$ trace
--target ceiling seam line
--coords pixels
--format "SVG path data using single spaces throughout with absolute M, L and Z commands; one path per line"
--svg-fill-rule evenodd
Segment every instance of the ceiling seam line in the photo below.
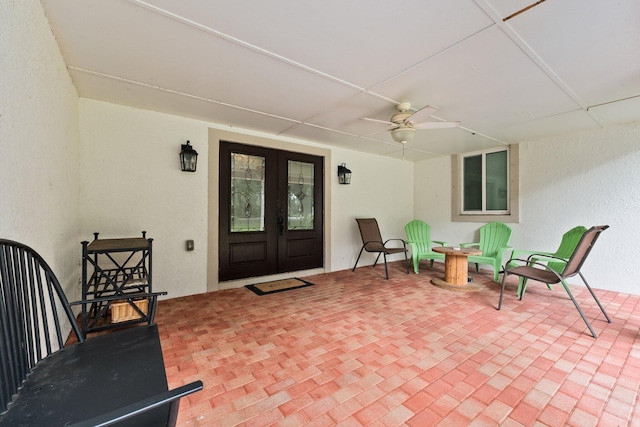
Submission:
M 411 65 L 400 72 L 393 75 L 379 82 L 378 82 L 366 89 L 366 92 L 383 100 L 388 100 L 390 99 L 374 92 L 375 88 L 401 76 L 414 69 L 426 63 L 456 47 L 483 33 L 496 25 L 495 21 L 493 24 L 489 25 L 462 39 L 450 45 L 412 65 Z M 390 100 L 397 104 L 404 101 L 398 101 Z M 412 109 L 416 109 L 413 106 Z
M 264 55 L 300 69 L 340 84 L 355 90 L 363 92 L 366 89 L 359 86 L 329 74 L 305 65 L 293 60 L 227 34 L 213 29 L 205 25 L 173 13 L 153 5 L 141 0 L 126 0 L 129 2 L 176 21 L 209 34 Z
M 129 2 L 183 24 L 223 39 L 238 45 L 306 71 L 356 90 L 361 93 L 367 93 L 384 100 L 389 100 L 396 104 L 401 101 L 391 100 L 377 93 L 302 64 L 280 55 L 211 28 L 205 25 L 168 11 L 148 3 L 142 0 L 126 0 Z M 446 52 L 486 31 L 496 25 L 495 20 L 493 24 L 489 25 L 433 54 L 427 58 L 384 80 L 375 84 L 370 88 L 374 88 L 390 80 L 396 78 Z M 295 120 L 272 115 L 262 112 L 246 109 L 245 110 L 268 116 L 279 118 L 299 124 L 305 124 L 303 121 Z M 229 104 L 229 106 L 240 109 L 244 109 L 244 107 L 240 107 Z M 502 141 L 496 140 L 494 141 L 504 144 Z M 470 131 L 473 133 L 478 134 L 477 132 Z M 221 106 L 226 104 L 219 103 Z
M 476 136 L 480 136 L 496 142 L 506 146 L 510 145 L 512 144 L 503 141 L 494 137 L 489 136 L 481 132 L 475 131 L 469 128 L 459 125 L 458 128 L 459 128 L 470 133 L 471 135 Z
M 67 68 L 74 71 L 119 81 L 168 93 L 186 97 L 214 104 L 269 117 L 279 119 L 298 124 L 302 123 L 301 121 L 261 111 L 228 103 L 212 99 L 186 93 L 171 89 L 145 83 L 121 77 L 68 65 Z
M 587 107 L 587 110 L 594 108 L 611 104 L 615 103 L 629 100 L 633 99 L 640 98 L 640 95 L 633 95 L 635 96 L 631 96 L 627 97 L 604 102 L 597 104 L 591 105 Z
M 528 57 L 567 95 L 602 128 L 604 124 L 598 116 L 588 110 L 586 103 L 571 88 L 568 84 L 564 82 L 528 44 L 524 40 L 519 34 L 510 24 L 503 21 L 496 10 L 485 0 L 475 0 L 476 4 L 484 10 L 509 39 L 511 39 L 521 50 Z
M 168 93 L 186 97 L 214 104 L 232 108 L 269 117 L 284 120 L 299 125 L 306 125 L 312 127 L 359 138 L 390 146 L 395 146 L 395 144 L 390 143 L 341 131 L 316 125 L 309 123 L 276 115 L 227 103 L 182 92 L 162 87 L 120 77 L 68 65 L 67 68 L 74 71 L 119 81 Z M 284 131 L 280 131 L 276 135 L 282 135 Z
M 396 147 L 397 144 L 376 139 L 368 137 L 350 133 L 310 123 L 302 122 L 300 124 L 323 130 L 330 132 L 353 137 L 365 140 L 392 147 Z M 435 156 L 442 156 L 442 155 L 412 148 L 406 148 L 408 149 Z M 278 135 L 282 135 L 284 131 L 278 132 Z

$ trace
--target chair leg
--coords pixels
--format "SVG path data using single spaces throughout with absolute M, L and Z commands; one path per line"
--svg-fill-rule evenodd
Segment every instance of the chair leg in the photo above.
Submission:
M 430 268 L 433 268 L 434 261 L 432 258 L 430 261 Z
M 413 266 L 415 274 L 419 274 L 419 261 L 420 261 L 417 255 L 417 254 L 412 256 Z
M 381 254 L 383 254 L 383 252 L 379 252 L 373 265 L 374 268 L 376 266 L 378 261 Z M 385 255 L 385 265 L 386 263 L 386 253 Z
M 405 260 L 406 270 L 406 274 L 409 274 L 409 260 L 407 256 L 407 252 L 404 252 Z
M 388 269 L 387 265 L 386 252 L 383 252 L 381 253 L 383 256 L 385 268 L 385 277 L 387 281 L 388 279 Z M 379 253 L 378 258 L 380 255 Z
M 505 286 L 506 279 L 508 274 L 505 269 L 504 275 L 503 273 L 503 278 L 501 286 L 501 290 L 499 299 L 499 303 L 497 309 L 498 310 L 502 309 L 501 308 L 503 297 Z
M 569 296 L 589 330 L 594 338 L 597 338 L 597 335 L 590 324 L 575 298 L 571 292 L 569 287 L 565 281 L 566 280 L 561 280 L 561 282 L 560 282 Z
M 519 279 L 519 283 L 517 293 L 519 300 L 522 300 L 523 297 L 528 283 L 528 279 L 524 277 L 520 277 Z
M 352 270 L 353 271 L 355 271 L 355 269 L 359 260 L 364 249 L 364 245 L 361 249 L 356 261 Z
M 155 314 L 156 312 L 157 300 L 157 296 L 151 297 L 151 301 L 149 301 L 150 306 L 148 309 L 149 313 L 148 314 L 148 324 L 151 325 L 154 323 Z
M 608 323 L 611 323 L 611 320 L 599 300 L 596 296 L 592 289 L 589 285 L 584 277 L 580 271 L 579 274 L 581 278 L 585 284 L 587 288 L 599 307 L 607 320 Z

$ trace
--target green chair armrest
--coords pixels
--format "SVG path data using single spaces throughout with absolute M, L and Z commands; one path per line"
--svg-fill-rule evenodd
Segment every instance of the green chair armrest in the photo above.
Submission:
M 513 250 L 511 256 L 513 258 L 522 258 L 522 255 L 527 256 L 533 254 L 549 255 L 553 255 L 553 253 L 549 252 L 535 251 L 517 250 Z
M 438 244 L 442 246 L 448 246 L 449 244 L 448 242 L 444 241 L 432 240 L 432 243 Z
M 462 247 L 479 246 L 480 243 L 479 242 L 475 242 L 473 243 L 460 243 L 459 246 Z
M 561 258 L 556 256 L 552 253 L 535 251 L 513 251 L 511 256 L 505 265 L 506 268 L 513 268 L 518 264 L 513 261 L 519 261 L 524 263 L 535 264 L 554 262 L 565 263 L 567 262 L 567 259 Z M 526 258 L 522 257 L 516 256 L 517 254 L 528 255 Z

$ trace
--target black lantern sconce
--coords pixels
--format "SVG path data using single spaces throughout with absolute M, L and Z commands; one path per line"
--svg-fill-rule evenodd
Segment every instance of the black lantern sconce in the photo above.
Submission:
M 345 163 L 343 163 L 338 166 L 338 172 L 339 184 L 350 184 L 351 180 L 351 172 L 352 171 L 347 168 Z
M 182 171 L 192 172 L 196 171 L 198 153 L 194 150 L 189 141 L 187 143 L 181 145 L 180 159 L 181 167 Z

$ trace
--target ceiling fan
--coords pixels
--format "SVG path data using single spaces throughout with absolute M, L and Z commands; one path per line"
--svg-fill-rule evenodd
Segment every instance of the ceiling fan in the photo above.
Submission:
M 395 107 L 399 111 L 391 117 L 389 121 L 367 118 L 363 119 L 375 122 L 384 123 L 390 126 L 389 130 L 393 139 L 398 142 L 405 144 L 412 139 L 415 135 L 416 130 L 421 129 L 436 129 L 456 127 L 461 123 L 458 121 L 424 121 L 438 110 L 438 107 L 428 105 L 415 112 L 410 112 L 411 104 L 407 102 L 402 102 Z

